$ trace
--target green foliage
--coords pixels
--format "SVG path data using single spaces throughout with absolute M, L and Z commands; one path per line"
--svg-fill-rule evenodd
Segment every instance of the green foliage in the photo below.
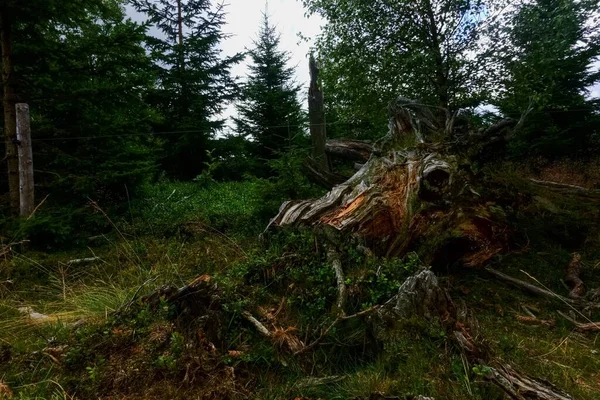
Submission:
M 268 216 L 275 212 L 276 208 L 265 209 L 260 190 L 260 181 L 245 181 L 202 184 L 198 183 L 164 182 L 146 186 L 144 193 L 140 198 L 132 203 L 132 211 L 134 215 L 134 223 L 133 230 L 146 231 L 158 236 L 188 232 L 193 234 L 195 229 L 220 232 L 256 233 L 264 227 L 268 221 Z
M 596 14 L 599 4 L 597 0 L 582 1 L 564 0 L 538 0 L 522 5 L 512 14 L 510 23 L 502 28 L 510 43 L 498 54 L 504 66 L 502 84 L 503 91 L 498 103 L 502 112 L 517 119 L 529 106 L 533 109 L 528 117 L 527 124 L 511 144 L 514 155 L 541 155 L 553 157 L 582 153 L 593 154 L 598 144 L 597 136 L 600 123 L 597 114 L 597 102 L 586 98 L 589 88 L 600 79 L 600 73 L 590 68 L 600 55 L 600 36 Z
M 157 85 L 147 93 L 145 101 L 160 112 L 161 120 L 153 124 L 154 129 L 164 132 L 183 132 L 179 134 L 166 135 L 163 147 L 162 167 L 173 177 L 180 179 L 194 179 L 203 169 L 207 151 L 215 134 L 222 129 L 225 120 L 215 118 L 224 108 L 226 103 L 234 98 L 237 88 L 230 74 L 230 68 L 241 60 L 241 55 L 230 57 L 222 57 L 219 46 L 222 40 L 227 36 L 222 30 L 225 20 L 225 13 L 223 5 L 213 4 L 212 0 L 181 0 L 181 20 L 178 16 L 177 3 L 166 1 L 132 0 L 137 10 L 146 14 L 152 24 L 156 25 L 162 33 L 161 37 L 147 37 L 146 39 L 158 78 Z M 181 24 L 182 32 L 178 31 Z
M 153 83 L 151 64 L 143 46 L 147 28 L 133 22 L 124 20 L 124 13 L 115 2 L 109 1 L 110 8 L 95 13 L 84 7 L 77 18 L 66 26 L 57 25 L 57 21 L 51 20 L 44 24 L 28 27 L 29 20 L 24 20 L 20 30 L 15 33 L 15 67 L 21 95 L 30 105 L 32 113 L 32 129 L 35 134 L 33 145 L 36 167 L 36 184 L 39 193 L 52 193 L 48 203 L 81 203 L 88 197 L 104 202 L 117 202 L 126 199 L 128 189 L 131 196 L 137 187 L 153 174 L 155 163 L 155 140 L 141 134 L 148 132 L 147 121 L 154 117 L 154 113 L 142 99 L 142 95 Z M 34 63 L 26 62 L 31 59 L 39 60 Z
M 238 116 L 234 118 L 239 136 L 250 140 L 246 142 L 250 157 L 254 157 L 258 161 L 254 166 L 253 170 L 247 172 L 263 177 L 273 175 L 268 167 L 275 167 L 264 161 L 276 159 L 289 150 L 299 137 L 305 134 L 303 127 L 304 118 L 298 99 L 300 88 L 294 81 L 294 68 L 287 67 L 290 57 L 288 53 L 280 50 L 280 38 L 274 26 L 270 22 L 267 14 L 263 14 L 263 21 L 257 39 L 249 53 L 252 62 L 249 67 L 250 72 L 247 80 L 242 89 L 241 101 L 237 105 Z
M 359 121 L 365 124 L 372 124 L 372 135 L 381 135 L 381 127 L 386 127 L 388 103 L 400 95 L 418 100 L 428 105 L 448 108 L 452 111 L 478 104 L 486 82 L 482 78 L 486 65 L 482 60 L 486 54 L 479 39 L 485 26 L 493 21 L 495 14 L 501 6 L 500 1 L 456 0 L 428 1 L 399 1 L 382 0 L 372 1 L 304 0 L 309 12 L 322 16 L 326 22 L 317 42 L 327 102 L 331 103 L 337 118 L 342 121 Z

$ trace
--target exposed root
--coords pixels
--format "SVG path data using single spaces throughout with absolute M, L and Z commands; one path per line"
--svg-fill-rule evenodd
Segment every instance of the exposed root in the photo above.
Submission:
M 503 390 L 511 398 L 517 400 L 535 399 L 540 400 L 573 400 L 571 396 L 563 392 L 548 382 L 530 377 L 525 374 L 516 371 L 509 366 L 492 357 L 487 349 L 485 340 L 481 337 L 476 319 L 464 305 L 455 305 L 447 293 L 439 286 L 436 276 L 430 271 L 421 271 L 408 279 L 402 286 L 396 296 L 381 309 L 382 313 L 404 318 L 416 315 L 421 315 L 428 319 L 438 316 L 440 322 L 453 342 L 466 356 L 469 361 L 475 364 L 486 365 L 487 374 L 486 378 Z
M 336 304 L 336 312 L 342 315 L 344 314 L 344 308 L 346 300 L 346 288 L 344 274 L 342 267 L 340 254 L 332 248 L 329 248 L 327 254 L 327 259 L 331 264 L 336 276 L 338 294 Z

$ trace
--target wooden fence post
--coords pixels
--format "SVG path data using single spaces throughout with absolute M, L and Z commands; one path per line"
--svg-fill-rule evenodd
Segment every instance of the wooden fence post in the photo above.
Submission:
M 34 207 L 34 188 L 33 169 L 31 139 L 29 105 L 21 102 L 16 105 L 16 128 L 18 148 L 19 176 L 20 204 L 20 216 L 29 217 L 33 211 Z

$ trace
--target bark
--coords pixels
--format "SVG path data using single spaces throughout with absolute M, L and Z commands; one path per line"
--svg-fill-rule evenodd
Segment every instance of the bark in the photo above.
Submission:
M 325 152 L 330 156 L 348 160 L 365 162 L 369 159 L 372 152 L 372 144 L 363 141 L 343 139 L 338 140 L 327 140 L 325 147 Z
M 341 235 L 349 235 L 357 237 L 377 254 L 389 256 L 401 256 L 412 250 L 419 251 L 425 263 L 449 265 L 458 262 L 469 266 L 479 266 L 507 247 L 509 233 L 503 215 L 493 210 L 494 202 L 483 202 L 470 183 L 471 171 L 463 167 L 467 153 L 459 151 L 462 145 L 452 146 L 429 141 L 430 137 L 445 130 L 437 127 L 435 118 L 430 109 L 408 99 L 400 98 L 390 109 L 391 114 L 388 134 L 372 145 L 372 155 L 352 177 L 334 187 L 323 198 L 284 203 L 269 226 L 274 227 L 286 225 L 301 226 L 324 226 L 332 228 Z
M 14 214 L 18 214 L 20 205 L 19 186 L 18 156 L 16 132 L 16 109 L 15 111 L 16 98 L 14 90 L 14 71 L 12 51 L 12 20 L 4 8 L 0 12 L 0 33 L 2 45 L 2 74 L 3 96 L 4 130 L 9 189 L 10 201 L 11 209 Z
M 315 59 L 311 56 L 309 61 L 310 77 L 310 83 L 308 97 L 308 102 L 310 130 L 312 145 L 312 157 L 316 164 L 325 172 L 330 172 L 329 163 L 325 152 L 326 134 L 324 103 L 323 93 L 318 82 L 318 75 L 319 71 Z

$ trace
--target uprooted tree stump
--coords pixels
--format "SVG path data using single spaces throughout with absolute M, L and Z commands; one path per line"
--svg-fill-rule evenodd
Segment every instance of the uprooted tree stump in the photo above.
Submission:
M 504 139 L 519 126 L 521 121 L 504 120 L 484 131 L 470 132 L 454 127 L 454 118 L 449 118 L 445 127 L 436 126 L 434 114 L 426 107 L 401 97 L 392 108 L 388 134 L 372 145 L 371 155 L 354 176 L 334 186 L 323 198 L 284 203 L 268 227 L 291 225 L 300 226 L 328 227 L 341 234 L 348 234 L 357 238 L 377 254 L 389 256 L 401 256 L 412 250 L 417 250 L 426 263 L 452 264 L 456 261 L 468 266 L 479 266 L 508 246 L 508 232 L 505 211 L 491 200 L 483 198 L 477 190 L 471 165 L 485 157 L 491 145 Z M 343 154 L 355 153 L 363 156 L 369 145 L 330 143 L 330 151 L 338 150 Z

